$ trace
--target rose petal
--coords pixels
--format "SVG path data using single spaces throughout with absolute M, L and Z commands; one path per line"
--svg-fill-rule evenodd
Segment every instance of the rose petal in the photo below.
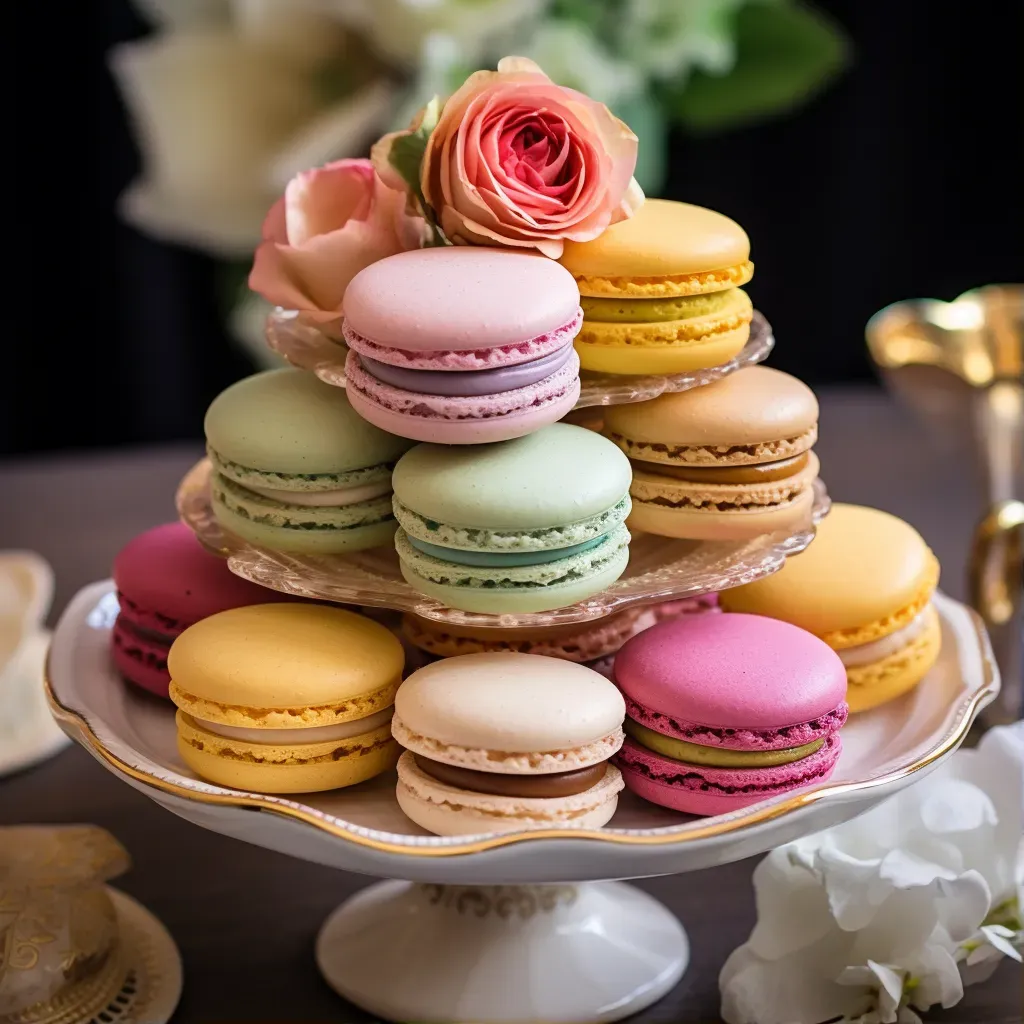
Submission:
M 364 159 L 338 161 L 323 167 L 298 174 L 288 183 L 285 193 L 285 206 L 288 243 L 294 246 L 301 246 L 318 235 L 326 235 L 343 227 L 351 219 L 366 220 L 373 200 L 375 174 L 371 161 Z

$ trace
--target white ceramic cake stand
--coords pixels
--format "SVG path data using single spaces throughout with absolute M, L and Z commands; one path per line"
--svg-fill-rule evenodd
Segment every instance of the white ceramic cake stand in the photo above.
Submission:
M 598 830 L 552 829 L 451 838 L 433 837 L 414 826 L 397 808 L 392 774 L 346 790 L 288 798 L 227 789 L 196 779 L 177 755 L 172 706 L 123 685 L 109 659 L 109 633 L 118 608 L 113 585 L 109 580 L 86 587 L 72 601 L 56 630 L 48 664 L 47 689 L 52 711 L 64 729 L 111 772 L 178 815 L 206 828 L 312 862 L 399 881 L 375 884 L 348 900 L 325 923 L 316 946 L 319 966 L 329 983 L 345 997 L 382 1019 L 425 1022 L 616 1021 L 653 1003 L 676 984 L 688 962 L 687 940 L 679 922 L 653 898 L 616 880 L 695 870 L 747 857 L 853 817 L 935 768 L 960 745 L 975 716 L 998 693 L 998 674 L 981 622 L 972 611 L 942 595 L 935 596 L 944 634 L 941 659 L 918 688 L 896 702 L 852 718 L 843 730 L 844 750 L 833 778 L 825 784 L 723 816 L 695 820 L 625 796 L 609 826 Z

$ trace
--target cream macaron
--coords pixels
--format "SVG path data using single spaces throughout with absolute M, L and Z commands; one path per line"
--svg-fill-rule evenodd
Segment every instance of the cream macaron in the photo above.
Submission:
M 465 835 L 543 827 L 601 827 L 612 818 L 623 783 L 619 771 L 607 761 L 623 744 L 624 700 L 615 686 L 602 675 L 582 665 L 544 656 L 514 653 L 481 653 L 447 659 L 428 665 L 409 676 L 398 691 L 392 732 L 405 751 L 398 762 L 397 799 L 402 809 L 416 824 L 438 835 Z
M 168 695 L 179 709 L 176 716 L 179 755 L 196 774 L 216 784 L 262 793 L 297 793 L 329 790 L 362 782 L 394 766 L 399 752 L 390 731 L 394 697 L 402 676 L 404 653 L 400 641 L 385 626 L 345 609 L 302 603 L 256 605 L 220 612 L 184 630 L 173 643 L 167 660 L 171 681 Z

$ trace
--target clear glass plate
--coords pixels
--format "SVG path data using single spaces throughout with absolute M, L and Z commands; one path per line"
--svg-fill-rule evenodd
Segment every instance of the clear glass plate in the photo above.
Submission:
M 402 578 L 396 553 L 392 548 L 379 548 L 344 556 L 308 556 L 256 547 L 224 530 L 214 516 L 210 501 L 210 462 L 204 458 L 184 477 L 177 494 L 178 514 L 208 549 L 227 557 L 232 572 L 272 589 L 312 599 L 410 612 L 435 621 L 494 627 L 527 627 L 584 622 L 610 615 L 627 607 L 724 590 L 770 574 L 780 568 L 787 556 L 803 550 L 813 538 L 816 524 L 826 515 L 831 504 L 822 480 L 814 481 L 815 498 L 811 518 L 795 532 L 767 534 L 745 542 L 703 542 L 675 540 L 634 532 L 627 571 L 613 586 L 581 603 L 546 612 L 498 615 L 471 613 L 449 608 L 415 591 Z
M 672 375 L 631 376 L 599 374 L 582 371 L 581 376 L 581 394 L 575 408 L 624 404 L 652 399 L 661 394 L 683 391 L 715 381 L 741 368 L 759 363 L 766 359 L 774 346 L 774 338 L 769 324 L 759 312 L 754 311 L 748 343 L 733 359 L 719 366 Z M 269 347 L 294 366 L 311 371 L 328 384 L 345 387 L 344 367 L 348 349 L 340 339 L 337 320 L 325 324 L 312 321 L 297 312 L 278 308 L 268 316 L 266 332 Z

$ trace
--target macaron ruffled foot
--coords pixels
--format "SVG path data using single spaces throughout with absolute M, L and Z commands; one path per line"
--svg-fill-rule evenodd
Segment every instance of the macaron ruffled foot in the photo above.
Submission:
M 622 724 L 625 708 L 621 694 L 609 680 L 579 664 L 528 654 L 494 653 L 470 655 L 439 661 L 410 675 L 398 692 L 392 731 L 405 750 L 398 763 L 397 801 L 407 816 L 427 831 L 444 836 L 517 831 L 530 828 L 601 827 L 612 818 L 623 783 L 619 771 L 608 762 L 623 742 Z

